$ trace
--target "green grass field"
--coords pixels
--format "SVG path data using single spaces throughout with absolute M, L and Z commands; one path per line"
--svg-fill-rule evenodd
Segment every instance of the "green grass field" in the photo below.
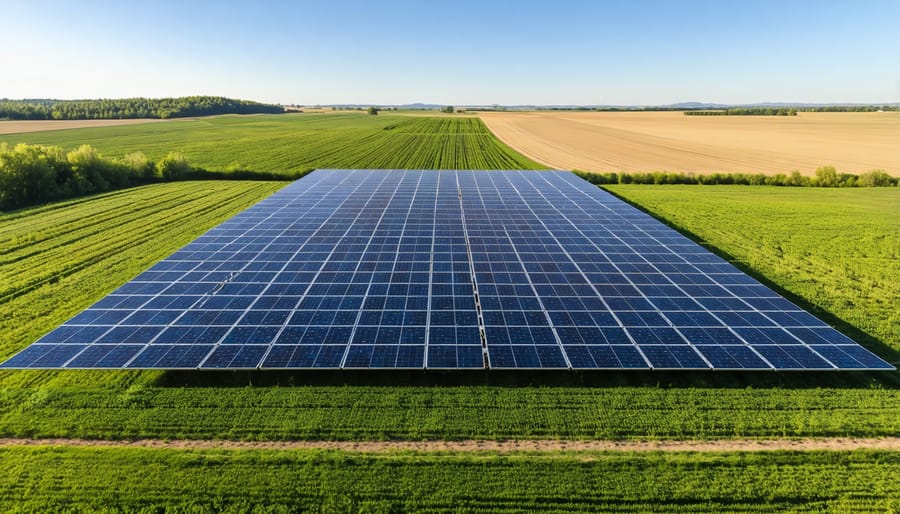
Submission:
M 83 144 L 91 145 L 107 157 L 119 157 L 139 150 L 155 161 L 174 151 L 182 152 L 192 165 L 216 171 L 234 168 L 277 173 L 293 173 L 315 168 L 454 169 L 538 169 L 546 167 L 525 158 L 496 139 L 479 119 L 470 117 L 426 117 L 384 114 L 376 116 L 354 113 L 334 114 L 299 114 L 209 117 L 197 119 L 133 125 L 0 135 L 0 142 L 52 145 L 71 150 Z
M 0 508 L 5 512 L 95 511 L 252 512 L 573 512 L 625 511 L 684 512 L 892 512 L 900 508 L 900 455 L 895 452 L 871 452 L 656 453 L 642 454 L 575 452 L 501 454 L 405 453 L 364 454 L 315 450 L 281 451 L 257 450 L 169 450 L 126 448 L 44 448 L 0 447 Z

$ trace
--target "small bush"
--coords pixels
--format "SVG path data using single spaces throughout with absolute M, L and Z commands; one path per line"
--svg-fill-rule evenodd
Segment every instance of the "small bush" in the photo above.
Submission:
M 897 179 L 890 177 L 887 173 L 882 170 L 873 170 L 859 176 L 857 180 L 856 185 L 863 187 L 888 187 L 897 184 Z
M 170 152 L 166 157 L 159 161 L 156 165 L 157 176 L 165 180 L 176 180 L 187 177 L 192 170 L 183 154 L 179 152 Z
M 133 177 L 148 180 L 153 178 L 155 174 L 155 164 L 150 160 L 141 152 L 134 152 L 125 155 L 122 160 L 123 164 L 127 167 Z
M 833 166 L 824 166 L 816 169 L 815 173 L 817 185 L 821 187 L 836 187 L 840 184 L 836 170 Z

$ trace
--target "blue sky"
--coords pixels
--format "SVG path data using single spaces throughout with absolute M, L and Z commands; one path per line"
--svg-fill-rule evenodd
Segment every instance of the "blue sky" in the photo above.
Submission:
M 900 102 L 900 1 L 735 1 L 584 1 L 546 0 L 364 1 L 360 0 L 239 2 L 217 1 L 77 1 L 5 0 L 2 4 L 3 28 L 0 32 L 0 97 L 84 98 L 207 94 L 297 104 L 429 102 L 455 104 L 659 104 L 687 101 L 742 103 L 769 101 L 822 102 Z

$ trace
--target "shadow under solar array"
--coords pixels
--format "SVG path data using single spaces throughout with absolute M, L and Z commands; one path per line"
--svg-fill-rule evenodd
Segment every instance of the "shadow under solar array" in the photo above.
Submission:
M 893 369 L 889 364 L 713 254 L 639 210 L 567 172 L 542 171 L 317 170 L 216 227 L 93 305 L 4 363 L 4 368 L 349 369 L 701 369 L 784 370 Z

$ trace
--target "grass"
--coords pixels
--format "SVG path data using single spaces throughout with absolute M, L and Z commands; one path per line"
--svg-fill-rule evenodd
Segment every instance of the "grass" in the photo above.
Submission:
M 216 171 L 234 169 L 291 174 L 314 168 L 462 169 L 537 169 L 545 167 L 522 156 L 495 138 L 479 119 L 468 117 L 427 117 L 384 114 L 376 116 L 353 113 L 332 114 L 298 114 L 213 117 L 157 123 L 0 135 L 0 141 L 60 146 L 68 151 L 87 143 L 107 157 L 120 157 L 139 150 L 156 162 L 172 151 L 182 152 L 191 165 Z
M 324 512 L 559 512 L 563 511 L 746 512 L 896 511 L 900 506 L 900 456 L 897 452 L 871 452 L 654 453 L 646 454 L 573 452 L 538 454 L 354 453 L 307 450 L 171 450 L 128 448 L 0 447 L 0 508 L 5 512 L 74 511 L 271 512 L 319 511 Z
M 153 372 L 18 372 L 5 376 L 0 394 L 0 437 L 117 439 L 342 440 L 583 439 L 701 439 L 755 437 L 894 436 L 900 431 L 900 395 L 895 391 L 849 388 L 746 388 L 656 387 L 653 377 L 629 386 L 546 386 L 537 381 L 531 385 L 442 385 L 392 376 L 395 385 L 385 386 L 339 383 L 313 386 L 296 378 L 295 387 L 260 386 L 228 387 L 172 387 L 152 380 Z
M 292 439 L 365 439 L 668 438 L 698 438 L 896 435 L 900 429 L 900 391 L 897 374 L 655 373 L 462 374 L 412 373 L 198 373 L 66 370 L 66 371 L 0 371 L 0 435 L 18 437 Z M 0 285 L 0 358 L 8 357 L 215 224 L 281 186 L 266 182 L 190 182 L 154 185 L 0 215 Z M 806 253 L 824 253 L 829 247 L 817 242 L 860 230 L 857 225 L 842 227 L 839 219 L 857 220 L 864 216 L 850 213 L 824 227 Z M 884 304 L 865 305 L 871 319 L 890 319 L 891 297 Z M 770 198 L 772 188 L 742 188 L 740 194 L 761 199 Z M 769 219 L 769 211 L 738 211 L 743 222 Z M 872 191 L 856 190 L 862 213 Z M 812 305 L 830 300 L 831 288 L 810 299 Z M 887 337 L 881 340 L 882 354 L 895 348 L 896 340 Z M 747 230 L 748 241 L 766 234 L 766 230 Z M 738 222 L 725 217 L 714 226 L 731 227 Z M 830 192 L 804 189 L 795 193 L 812 195 Z M 815 221 L 822 212 L 800 210 Z M 831 280 L 839 274 L 822 274 Z

